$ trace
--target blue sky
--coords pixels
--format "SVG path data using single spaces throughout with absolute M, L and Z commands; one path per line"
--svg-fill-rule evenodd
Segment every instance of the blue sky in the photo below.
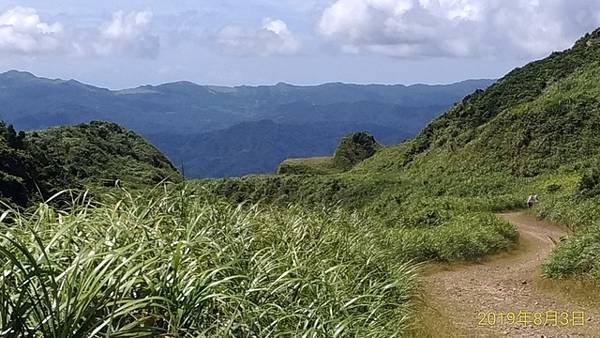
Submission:
M 18 69 L 53 78 L 73 78 L 92 84 L 113 88 L 120 88 L 182 80 L 221 85 L 290 83 L 309 84 L 328 82 L 383 83 L 446 83 L 471 78 L 496 78 L 517 66 L 570 46 L 579 36 L 600 26 L 600 1 L 572 0 L 240 0 L 209 1 L 197 0 L 59 1 L 44 0 L 12 1 L 0 0 L 0 70 Z

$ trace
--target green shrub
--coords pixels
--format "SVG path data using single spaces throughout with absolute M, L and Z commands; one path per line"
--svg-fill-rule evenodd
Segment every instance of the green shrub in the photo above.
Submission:
M 583 175 L 580 181 L 576 192 L 577 196 L 585 198 L 589 198 L 594 197 L 600 195 L 600 168 L 596 167 L 587 172 Z
M 559 191 L 563 188 L 562 187 L 560 184 L 556 184 L 552 183 L 554 184 L 548 184 L 550 185 L 546 186 L 546 191 L 549 193 L 554 193 Z
M 554 250 L 550 258 L 544 265 L 543 269 L 545 274 L 550 277 L 557 278 L 563 278 L 581 276 L 591 276 L 600 279 L 600 226 L 594 226 L 583 231 L 563 242 Z
M 499 252 L 513 247 L 518 238 L 518 233 L 515 227 L 509 223 L 500 219 L 494 215 L 490 214 L 472 214 L 458 217 L 452 220 L 451 224 L 437 229 L 435 233 L 431 235 L 431 241 L 436 253 L 437 259 L 444 261 L 467 260 L 476 260 L 486 255 Z
M 357 164 L 374 155 L 377 150 L 381 147 L 375 140 L 373 136 L 365 132 L 357 132 L 342 138 L 334 154 L 333 160 L 335 167 L 345 170 L 349 170 Z

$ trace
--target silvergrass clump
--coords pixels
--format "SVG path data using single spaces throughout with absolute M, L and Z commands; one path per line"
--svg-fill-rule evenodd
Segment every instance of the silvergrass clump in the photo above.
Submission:
M 397 259 L 394 246 L 388 246 L 382 226 L 356 214 L 337 209 L 308 210 L 292 205 L 285 207 L 264 207 L 257 205 L 233 205 L 209 196 L 171 188 L 156 189 L 137 196 L 127 193 L 105 197 L 106 203 L 93 203 L 85 196 L 74 200 L 66 211 L 57 210 L 44 203 L 24 214 L 8 208 L 0 218 L 0 336 L 82 337 L 91 336 L 254 337 L 384 337 L 402 336 L 409 331 L 417 293 L 415 265 L 404 259 Z
M 565 225 L 572 231 L 568 236 L 561 238 L 549 259 L 543 266 L 544 273 L 547 277 L 556 278 L 589 278 L 596 281 L 600 280 L 600 197 L 587 198 L 575 197 L 568 191 L 562 194 L 550 198 L 541 205 L 538 210 L 538 215 L 551 221 Z

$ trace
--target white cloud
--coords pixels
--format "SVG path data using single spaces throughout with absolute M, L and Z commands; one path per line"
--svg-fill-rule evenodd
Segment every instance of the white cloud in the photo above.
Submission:
M 251 30 L 238 26 L 226 26 L 217 33 L 216 40 L 217 44 L 227 53 L 237 55 L 260 55 L 264 56 L 275 55 L 293 55 L 298 53 L 301 49 L 302 45 L 300 40 L 290 30 L 284 21 L 277 19 L 265 18 L 260 29 Z
M 127 14 L 122 11 L 115 12 L 112 19 L 102 31 L 102 36 L 107 39 L 134 39 L 143 34 L 145 29 L 152 19 L 152 14 L 146 11 L 140 12 L 132 12 Z
M 160 47 L 158 36 L 151 34 L 149 30 L 152 14 L 146 11 L 125 13 L 121 11 L 114 13 L 111 19 L 93 28 L 84 28 L 73 25 L 66 26 L 59 22 L 51 23 L 39 15 L 35 8 L 15 7 L 0 14 L 0 54 L 17 54 L 31 56 L 47 53 L 82 56 L 96 55 L 94 56 L 131 55 L 137 57 L 154 57 L 158 54 Z
M 133 56 L 154 58 L 158 55 L 160 47 L 160 41 L 158 36 L 150 33 L 149 28 L 152 18 L 152 13 L 146 11 L 125 13 L 121 10 L 113 14 L 111 21 L 105 23 L 99 32 L 98 36 L 92 44 L 93 50 L 96 54 L 103 56 L 110 55 L 122 55 L 133 54 Z
M 391 0 L 337 0 L 323 11 L 318 26 L 318 32 L 330 42 L 340 45 L 343 51 L 354 53 L 371 52 L 397 57 L 451 56 L 456 57 L 508 54 L 512 56 L 541 56 L 554 50 L 567 48 L 576 38 L 600 25 L 600 1 L 574 0 Z
M 16 7 L 6 11 L 0 15 L 0 52 L 21 54 L 40 53 L 50 52 L 59 49 L 61 46 L 60 40 L 64 29 L 60 23 L 50 23 L 42 21 L 36 10 L 31 8 Z

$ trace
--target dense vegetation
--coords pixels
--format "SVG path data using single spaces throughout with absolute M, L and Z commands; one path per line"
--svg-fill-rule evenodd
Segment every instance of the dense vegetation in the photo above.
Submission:
M 13 127 L 0 123 L 0 200 L 20 206 L 26 206 L 35 200 L 43 200 L 64 189 L 79 189 L 92 186 L 114 186 L 119 182 L 130 186 L 155 184 L 164 180 L 179 181 L 181 178 L 170 162 L 157 150 L 137 135 L 114 124 L 102 122 L 94 122 L 75 126 L 54 128 L 27 133 L 16 133 Z
M 568 225 L 576 229 L 575 235 L 562 242 L 554 251 L 551 258 L 544 266 L 544 271 L 547 276 L 558 278 L 589 277 L 600 282 L 600 210 L 598 198 L 590 199 L 580 202 L 576 202 L 566 196 L 549 200 L 540 211 L 540 215 L 561 223 Z
M 83 197 L 73 202 L 68 212 L 56 210 L 44 203 L 30 213 L 20 214 L 13 209 L 0 217 L 0 327 L 7 336 L 26 336 L 34 333 L 49 337 L 116 336 L 152 336 L 205 337 L 224 336 L 247 337 L 287 336 L 326 337 L 401 337 L 411 329 L 417 292 L 414 266 L 405 259 L 411 255 L 411 242 L 391 240 L 388 236 L 417 236 L 393 232 L 359 215 L 336 209 L 309 211 L 298 207 L 276 208 L 240 207 L 208 197 L 206 193 L 194 195 L 180 187 L 136 196 L 125 194 L 114 195 L 109 204 L 94 203 Z
M 342 138 L 337 148 L 333 157 L 334 165 L 342 169 L 346 170 L 350 169 L 359 163 L 373 156 L 380 147 L 382 146 L 376 142 L 374 137 L 365 132 L 359 132 Z
M 254 87 L 247 86 L 229 87 L 202 86 L 187 82 L 182 82 L 115 91 L 86 85 L 73 80 L 68 81 L 39 78 L 24 72 L 11 71 L 0 75 L 0 118 L 23 130 L 34 130 L 55 126 L 85 123 L 94 120 L 111 121 L 141 134 L 165 153 L 178 168 L 183 169 L 187 177 L 213 177 L 236 176 L 254 173 L 272 173 L 285 158 L 327 155 L 331 153 L 340 137 L 356 130 L 368 130 L 384 144 L 394 144 L 415 134 L 430 121 L 474 89 L 487 87 L 491 80 L 476 80 L 447 85 L 416 85 L 412 86 L 392 85 L 353 85 L 334 83 L 317 86 L 295 86 L 284 84 Z
M 0 200 L 20 204 L 22 205 L 27 203 L 29 194 L 28 190 L 32 186 L 26 187 L 25 180 L 31 159 L 24 149 L 24 143 L 25 135 L 22 133 L 17 134 L 13 127 L 0 122 Z

